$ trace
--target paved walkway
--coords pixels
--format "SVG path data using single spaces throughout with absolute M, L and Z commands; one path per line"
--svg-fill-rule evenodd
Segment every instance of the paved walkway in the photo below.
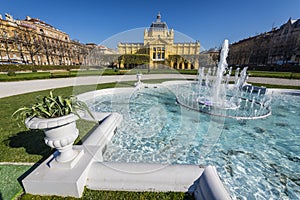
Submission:
M 127 81 L 136 81 L 136 75 L 119 75 L 117 76 L 93 76 L 70 78 L 53 79 L 35 80 L 26 81 L 10 82 L 0 82 L 0 98 L 31 92 L 43 90 L 50 89 L 65 87 L 69 86 L 88 85 L 98 84 L 105 83 Z M 247 82 L 253 82 L 265 84 L 284 85 L 289 85 L 300 86 L 300 80 L 281 79 L 269 78 L 250 77 Z M 151 74 L 149 75 L 143 75 L 141 80 L 158 79 L 192 79 L 196 78 L 196 75 L 168 74 Z

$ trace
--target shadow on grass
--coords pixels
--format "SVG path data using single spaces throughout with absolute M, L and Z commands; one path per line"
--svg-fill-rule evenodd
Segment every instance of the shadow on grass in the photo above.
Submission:
M 183 200 L 195 200 L 195 198 L 193 194 L 193 193 L 186 192 L 185 191 Z
M 42 158 L 39 162 L 43 161 L 53 153 L 53 150 L 46 145 L 44 141 L 44 132 L 41 130 L 26 130 L 28 131 L 23 131 L 18 133 L 15 135 L 8 138 L 7 141 L 8 146 L 12 148 L 25 148 L 25 149 L 28 154 L 40 155 L 43 157 Z
M 43 131 L 41 130 L 26 130 L 28 131 L 23 131 L 18 133 L 15 135 L 8 138 L 7 141 L 8 146 L 12 148 L 24 148 L 28 154 L 37 155 L 41 155 L 42 157 L 41 159 L 28 170 L 17 179 L 19 183 L 23 189 L 23 191 L 25 191 L 22 182 L 22 180 L 26 177 L 33 171 L 45 160 L 54 152 L 54 149 L 52 149 L 48 146 L 45 144 L 44 139 L 45 136 Z

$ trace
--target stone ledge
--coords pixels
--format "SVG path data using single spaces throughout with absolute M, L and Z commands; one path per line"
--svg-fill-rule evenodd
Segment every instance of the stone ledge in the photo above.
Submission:
M 74 149 L 79 150 L 83 150 L 90 153 L 85 153 L 80 159 L 78 163 L 72 169 L 58 168 L 50 168 L 48 164 L 50 160 L 54 159 L 54 155 L 52 155 L 25 178 L 22 181 L 26 193 L 44 195 L 57 195 L 67 197 L 65 196 L 81 197 L 86 183 L 87 177 L 90 167 L 93 162 L 93 152 L 97 152 L 97 147 L 88 147 L 88 148 L 81 146 L 74 146 Z
M 157 164 L 135 163 L 126 163 L 104 162 L 99 162 L 92 164 L 89 173 L 87 183 L 87 187 L 91 189 L 102 190 L 110 190 L 133 191 L 153 191 L 170 192 L 168 191 L 186 192 L 193 188 L 194 183 L 202 173 L 204 169 L 196 165 L 179 165 Z

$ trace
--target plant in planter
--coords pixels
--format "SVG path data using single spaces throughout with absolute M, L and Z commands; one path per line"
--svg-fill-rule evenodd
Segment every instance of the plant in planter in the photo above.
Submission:
M 46 136 L 45 139 L 45 143 L 49 146 L 58 150 L 59 154 L 55 158 L 56 161 L 60 163 L 67 163 L 71 161 L 78 155 L 77 151 L 73 149 L 73 144 L 78 136 L 78 130 L 76 127 L 76 120 L 80 118 L 78 111 L 85 111 L 94 119 L 86 104 L 78 99 L 74 96 L 65 97 L 59 96 L 54 96 L 51 90 L 49 95 L 44 97 L 36 103 L 29 107 L 23 107 L 19 109 L 13 113 L 12 117 L 18 120 L 22 120 L 25 124 L 27 128 L 34 129 L 43 129 Z

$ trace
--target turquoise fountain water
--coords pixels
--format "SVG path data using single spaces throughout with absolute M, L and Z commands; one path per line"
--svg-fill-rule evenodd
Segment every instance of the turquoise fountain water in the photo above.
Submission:
M 107 112 L 115 111 L 122 114 L 124 119 L 117 132 L 107 147 L 104 157 L 106 161 L 182 164 L 215 165 L 221 178 L 231 195 L 233 199 L 300 199 L 300 145 L 300 129 L 298 120 L 300 116 L 300 96 L 280 93 L 274 93 L 272 104 L 272 116 L 258 120 L 240 120 L 225 118 L 224 124 L 220 123 L 219 117 L 182 108 L 176 101 L 176 97 L 172 91 L 164 87 L 154 88 L 147 88 L 141 89 L 131 94 L 121 94 L 102 96 L 92 106 L 96 111 Z M 217 139 L 213 138 L 210 131 L 211 127 L 219 128 L 220 134 Z

